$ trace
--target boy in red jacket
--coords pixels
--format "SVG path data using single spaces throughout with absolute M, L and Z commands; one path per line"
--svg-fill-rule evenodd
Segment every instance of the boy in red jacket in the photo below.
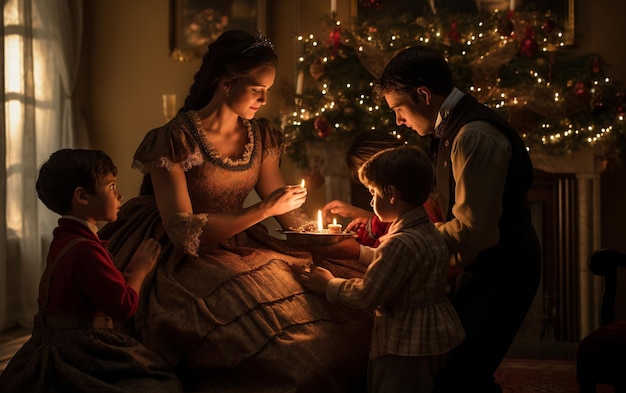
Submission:
M 163 360 L 136 340 L 114 329 L 112 320 L 126 320 L 136 312 L 142 281 L 152 269 L 160 252 L 160 244 L 152 239 L 145 240 L 136 251 L 124 274 L 115 268 L 111 256 L 97 235 L 97 221 L 116 221 L 122 198 L 116 187 L 116 168 L 110 158 L 101 150 L 63 149 L 54 153 L 41 167 L 36 185 L 39 198 L 51 210 L 61 215 L 51 243 L 46 267 L 39 286 L 38 311 L 31 337 L 11 360 L 0 377 L 0 387 L 3 392 L 103 391 L 114 392 L 183 392 L 182 387 L 178 379 Z

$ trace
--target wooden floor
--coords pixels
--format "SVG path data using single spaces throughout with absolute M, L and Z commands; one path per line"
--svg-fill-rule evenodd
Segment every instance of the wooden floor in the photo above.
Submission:
M 528 341 L 521 340 L 517 339 L 513 344 L 511 348 L 507 354 L 507 358 L 522 359 L 552 360 L 575 361 L 576 357 L 576 343 L 567 343 L 544 341 L 546 342 Z M 6 364 L 11 357 L 30 336 L 30 329 L 20 328 L 11 328 L 0 333 L 0 371 L 3 370 Z
M 518 338 L 512 345 L 507 354 L 506 358 L 525 359 L 552 360 L 570 361 L 573 362 L 576 360 L 576 355 L 577 343 L 573 342 L 562 342 L 546 340 L 545 341 L 533 340 L 529 339 L 527 340 Z
M 30 336 L 31 330 L 23 328 L 13 328 L 0 332 L 0 373 L 4 370 L 7 364 L 15 352 L 27 341 Z

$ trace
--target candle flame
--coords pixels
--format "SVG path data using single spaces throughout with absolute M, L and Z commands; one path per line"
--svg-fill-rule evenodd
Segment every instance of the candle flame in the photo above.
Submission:
M 301 184 L 301 188 L 304 188 L 305 186 L 305 181 L 306 180 L 302 179 Z
M 337 223 L 337 222 L 336 218 L 333 218 L 333 224 L 336 225 Z
M 321 210 L 318 210 L 318 215 L 317 219 L 318 225 L 318 231 L 320 232 L 324 231 L 323 230 L 322 213 Z

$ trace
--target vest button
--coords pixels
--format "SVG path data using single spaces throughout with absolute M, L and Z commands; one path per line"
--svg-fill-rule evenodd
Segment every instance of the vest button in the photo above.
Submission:
M 446 161 L 443 162 L 443 167 L 446 168 L 447 168 L 448 162 Z
M 450 143 L 450 141 L 449 140 L 445 140 L 445 147 L 449 147 Z

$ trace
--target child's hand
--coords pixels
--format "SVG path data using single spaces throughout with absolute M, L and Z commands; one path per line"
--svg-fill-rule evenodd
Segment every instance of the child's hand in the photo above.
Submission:
M 161 246 L 159 242 L 151 238 L 143 241 L 138 247 L 126 268 L 124 272 L 127 277 L 130 275 L 140 275 L 144 277 L 150 272 L 156 263 L 159 254 L 161 250 Z
M 358 232 L 359 229 L 367 225 L 367 224 L 371 217 L 358 217 L 354 219 L 346 226 L 346 231 L 349 231 Z
M 318 293 L 325 294 L 327 285 L 330 280 L 334 278 L 333 274 L 328 270 L 324 268 L 317 266 L 313 266 L 310 271 L 306 271 L 306 270 L 301 273 L 301 280 L 304 287 L 308 289 Z
M 322 211 L 323 219 L 325 223 L 331 223 L 334 216 L 339 216 L 345 218 L 366 217 L 371 217 L 374 213 L 370 211 L 357 207 L 339 200 L 333 200 L 322 207 Z

